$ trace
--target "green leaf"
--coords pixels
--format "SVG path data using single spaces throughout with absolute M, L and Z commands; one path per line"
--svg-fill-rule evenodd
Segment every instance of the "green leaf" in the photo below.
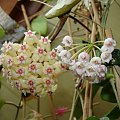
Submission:
M 114 51 L 112 53 L 112 57 L 114 60 L 113 64 L 116 65 L 120 66 L 120 50 L 118 49 L 114 49 Z
M 94 116 L 93 116 L 86 119 L 87 120 L 98 120 L 100 119 Z
M 101 95 L 100 95 L 102 99 L 102 100 L 114 103 L 116 103 L 116 100 L 115 95 L 113 91 L 112 86 L 109 84 L 106 85 L 102 88 Z
M 49 13 L 46 13 L 45 17 L 50 19 L 56 17 L 63 15 L 66 13 L 68 13 L 74 6 L 80 2 L 80 0 L 58 0 L 57 4 L 51 9 L 47 12 Z
M 5 105 L 5 101 L 2 99 L 0 99 L 0 109 Z
M 1 25 L 0 27 L 0 38 L 3 38 L 5 36 L 5 32 L 3 28 L 2 27 Z
M 38 17 L 31 22 L 31 28 L 32 30 L 37 32 L 38 33 L 39 33 L 44 36 L 46 36 L 48 29 L 48 24 L 46 18 L 44 17 L 38 16 L 40 17 Z
M 117 120 L 120 116 L 120 110 L 118 106 L 116 106 L 108 113 L 106 114 L 108 115 L 104 115 L 110 118 L 110 120 Z

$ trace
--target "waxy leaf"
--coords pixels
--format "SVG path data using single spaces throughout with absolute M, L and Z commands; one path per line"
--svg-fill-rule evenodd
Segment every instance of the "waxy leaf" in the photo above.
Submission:
M 46 18 L 44 17 L 39 16 L 38 18 L 34 19 L 31 23 L 31 28 L 32 30 L 38 32 L 36 33 L 40 33 L 42 36 L 46 36 L 48 30 L 48 26 Z
M 0 109 L 4 106 L 5 102 L 3 99 L 0 99 Z
M 115 106 L 106 116 L 110 118 L 110 120 L 118 120 L 119 117 L 120 119 L 120 110 L 118 106 Z
M 101 95 L 100 95 L 102 99 L 102 100 L 114 103 L 116 103 L 116 100 L 115 95 L 113 91 L 112 86 L 109 84 L 106 85 L 102 88 Z
M 116 65 L 120 66 L 120 50 L 118 49 L 114 49 L 114 51 L 112 53 L 112 57 L 114 60 L 113 64 Z
M 5 35 L 5 33 L 4 29 L 0 26 L 0 38 L 3 38 Z
M 45 17 L 50 19 L 56 17 L 63 15 L 71 10 L 76 4 L 80 2 L 80 0 L 58 0 L 57 4 L 51 9 L 47 12 L 49 13 L 46 13 Z

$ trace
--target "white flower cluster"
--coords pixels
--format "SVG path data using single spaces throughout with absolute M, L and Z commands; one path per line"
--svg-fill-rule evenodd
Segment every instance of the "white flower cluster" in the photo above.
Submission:
M 55 92 L 55 91 L 57 87 L 57 83 L 56 76 L 60 73 L 62 69 L 61 64 L 58 60 L 57 54 L 56 53 L 54 49 L 52 51 L 50 47 L 50 43 L 51 41 L 47 38 L 49 37 L 41 37 L 40 41 L 37 37 L 36 37 L 34 32 L 30 31 L 26 32 L 25 31 L 25 36 L 24 40 L 22 44 L 13 43 L 9 42 L 8 43 L 6 42 L 4 43 L 2 49 L 1 47 L 2 53 L 0 56 L 0 63 L 3 67 L 2 72 L 3 70 L 3 76 L 4 76 L 8 79 L 12 86 L 14 86 L 18 89 L 25 93 L 31 93 L 35 95 L 43 95 L 47 93 L 48 92 Z
M 104 64 L 105 62 L 109 63 L 112 58 L 112 54 L 111 53 L 114 49 L 115 45 L 116 47 L 116 42 L 111 38 L 109 38 L 105 39 L 104 44 L 101 48 L 100 51 L 102 52 L 101 55 L 102 56 L 97 57 L 95 56 L 90 59 L 90 57 L 88 53 L 84 51 L 83 51 L 77 55 L 77 57 L 75 60 L 74 58 L 70 51 L 71 51 L 70 46 L 72 46 L 73 42 L 72 38 L 67 36 L 66 35 L 63 39 L 62 43 L 66 46 L 64 47 L 68 46 L 67 50 L 65 49 L 60 45 L 55 48 L 57 51 L 57 53 L 60 58 L 62 63 L 68 67 L 68 69 L 74 71 L 74 73 L 80 77 L 82 79 L 87 79 L 91 81 L 92 82 L 98 82 L 103 78 L 104 78 L 107 71 L 107 69 L 105 65 Z

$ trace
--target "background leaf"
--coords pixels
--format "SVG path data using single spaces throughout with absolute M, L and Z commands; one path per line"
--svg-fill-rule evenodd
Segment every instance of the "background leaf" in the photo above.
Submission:
M 100 95 L 102 99 L 102 100 L 114 103 L 116 103 L 116 99 L 111 85 L 109 84 L 108 84 L 102 88 L 101 95 Z
M 31 23 L 31 28 L 32 30 L 38 32 L 36 33 L 40 33 L 42 36 L 46 36 L 46 35 L 48 31 L 48 24 L 46 18 L 44 17 L 38 16 L 40 17 L 35 18 Z
M 110 120 L 117 120 L 120 116 L 120 110 L 118 106 L 115 106 L 106 116 L 110 118 Z
M 0 38 L 3 38 L 5 36 L 5 32 L 3 28 L 2 27 L 1 25 L 0 27 Z
M 112 58 L 114 59 L 114 63 L 112 64 L 120 66 L 120 50 L 118 49 L 114 49 L 114 51 L 112 53 Z
M 5 101 L 2 99 L 0 99 L 0 109 L 5 105 Z

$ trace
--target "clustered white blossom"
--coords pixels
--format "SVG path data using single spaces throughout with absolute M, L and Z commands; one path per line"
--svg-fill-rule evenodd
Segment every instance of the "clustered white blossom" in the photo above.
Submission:
M 0 56 L 0 64 L 4 67 L 2 68 L 3 74 L 3 76 L 7 78 L 11 84 L 11 85 L 16 87 L 19 91 L 20 90 L 25 93 L 31 93 L 35 95 L 43 95 L 49 92 L 55 92 L 55 91 L 57 87 L 57 83 L 56 76 L 64 69 L 61 67 L 61 63 L 58 60 L 57 54 L 54 49 L 52 50 L 51 51 L 50 43 L 51 41 L 47 38 L 49 37 L 41 37 L 40 41 L 36 36 L 34 32 L 30 31 L 26 32 L 25 33 L 25 37 L 23 43 L 21 44 L 9 42 L 6 42 L 4 43 L 2 49 L 1 47 L 2 53 Z
M 111 38 L 109 38 L 105 39 L 104 43 L 100 50 L 101 54 L 100 56 L 93 56 L 91 59 L 90 56 L 86 51 L 82 51 L 77 55 L 77 59 L 75 56 L 75 58 L 73 57 L 76 53 L 72 55 L 72 52 L 70 52 L 72 48 L 71 47 L 73 43 L 73 42 L 72 38 L 67 36 L 68 37 L 64 37 L 62 43 L 63 43 L 65 47 L 64 48 L 61 46 L 60 45 L 55 48 L 59 57 L 60 57 L 62 64 L 67 66 L 67 69 L 71 70 L 82 79 L 87 79 L 91 81 L 92 82 L 98 82 L 104 78 L 107 71 L 107 67 L 103 64 L 106 63 L 104 62 L 109 63 L 111 59 L 112 61 L 112 55 L 111 53 L 113 52 L 115 45 L 116 47 L 116 41 Z M 66 47 L 67 46 L 69 47 Z M 65 48 L 67 49 L 64 49 Z

